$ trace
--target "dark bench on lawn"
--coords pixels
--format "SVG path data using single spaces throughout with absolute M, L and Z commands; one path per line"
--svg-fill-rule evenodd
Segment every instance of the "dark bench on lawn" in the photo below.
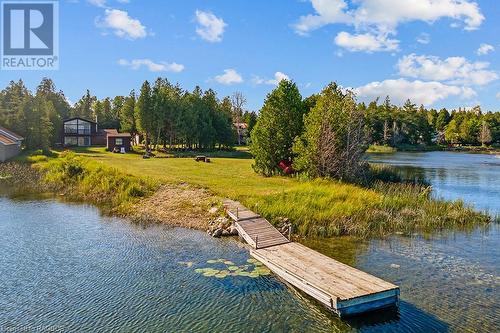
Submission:
M 209 158 L 205 156 L 196 156 L 195 159 L 196 163 L 197 162 L 201 161 L 206 163 L 210 163 L 210 158 Z

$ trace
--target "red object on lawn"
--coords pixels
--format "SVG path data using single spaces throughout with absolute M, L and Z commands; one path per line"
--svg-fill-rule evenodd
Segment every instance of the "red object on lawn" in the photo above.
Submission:
M 291 162 L 284 160 L 283 160 L 279 162 L 278 166 L 285 174 L 289 175 L 294 173 Z

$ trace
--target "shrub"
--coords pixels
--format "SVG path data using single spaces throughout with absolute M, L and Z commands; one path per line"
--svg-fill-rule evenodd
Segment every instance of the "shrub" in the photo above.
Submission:
M 55 190 L 64 192 L 69 198 L 77 200 L 83 200 L 103 206 L 113 212 L 120 213 L 124 212 L 135 199 L 150 195 L 157 188 L 157 184 L 149 179 L 145 179 L 124 174 L 113 168 L 105 166 L 84 157 L 78 156 L 71 152 L 66 152 L 61 154 L 59 158 L 52 160 L 41 166 L 45 174 L 44 179 Z

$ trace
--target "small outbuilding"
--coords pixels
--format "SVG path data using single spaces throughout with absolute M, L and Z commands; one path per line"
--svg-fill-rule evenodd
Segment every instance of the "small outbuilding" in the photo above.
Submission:
M 0 126 L 0 162 L 4 162 L 11 158 L 12 158 L 20 154 L 22 142 L 24 138 L 17 134 Z
M 106 132 L 106 146 L 108 151 L 125 153 L 132 151 L 132 137 L 130 133 L 120 133 L 116 130 L 112 129 L 103 130 Z

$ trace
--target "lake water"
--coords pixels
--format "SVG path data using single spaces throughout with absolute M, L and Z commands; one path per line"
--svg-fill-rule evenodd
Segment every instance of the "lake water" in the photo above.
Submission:
M 489 211 L 492 215 L 500 215 L 500 155 L 475 154 L 452 152 L 435 152 L 409 153 L 400 152 L 393 154 L 369 154 L 370 162 L 387 164 L 399 167 L 403 172 L 408 171 L 413 174 L 424 176 L 432 185 L 435 196 L 452 200 L 461 199 L 465 202 L 474 205 L 477 209 Z
M 232 266 L 252 270 L 248 253 L 236 240 L 211 238 L 202 232 L 161 226 L 141 227 L 120 219 L 102 217 L 95 207 L 84 205 L 74 205 L 53 200 L 15 200 L 0 196 L 0 332 L 215 332 L 500 332 L 500 228 L 497 224 L 468 233 L 446 233 L 432 236 L 394 237 L 382 240 L 363 241 L 347 238 L 307 241 L 308 245 L 334 258 L 397 284 L 401 287 L 401 303 L 398 311 L 386 311 L 344 321 L 324 309 L 321 305 L 290 288 L 272 275 L 250 276 L 205 277 L 196 270 L 209 267 L 220 269 L 227 267 L 218 260 L 230 261 Z

